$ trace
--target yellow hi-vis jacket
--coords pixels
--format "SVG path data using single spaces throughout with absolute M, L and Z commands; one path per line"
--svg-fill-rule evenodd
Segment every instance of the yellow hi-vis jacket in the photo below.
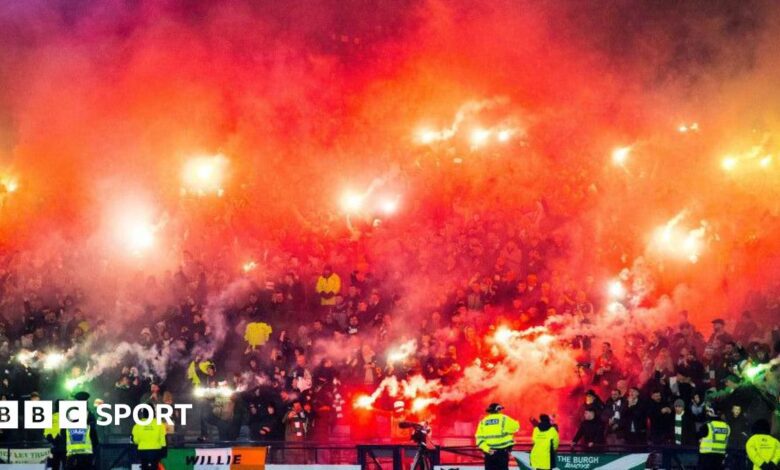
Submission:
M 132 440 L 137 446 L 139 450 L 158 450 L 166 446 L 166 426 L 160 423 L 159 425 L 155 418 L 150 424 L 135 424 L 132 429 Z
M 49 437 L 49 435 L 52 439 L 56 439 L 60 433 L 59 420 L 59 412 L 55 412 L 52 416 L 52 426 L 44 430 L 44 437 Z
M 765 434 L 757 434 L 750 437 L 746 444 L 746 450 L 748 457 L 753 464 L 753 470 L 760 470 L 763 464 L 768 463 L 780 464 L 780 442 L 772 436 Z
M 66 437 L 66 456 L 87 454 L 91 455 L 93 452 L 92 443 L 90 435 L 91 430 L 89 426 L 85 428 L 75 429 L 65 429 Z
M 714 420 L 707 423 L 708 433 L 705 437 L 701 439 L 699 453 L 704 454 L 712 453 L 719 454 L 725 454 L 726 452 L 727 444 L 730 432 L 730 428 L 727 423 L 719 420 Z
M 484 417 L 479 423 L 475 434 L 476 444 L 483 452 L 488 453 L 492 450 L 504 449 L 514 445 L 514 434 L 518 432 L 520 427 L 518 422 L 511 418 L 501 413 L 492 413 Z
M 202 361 L 196 364 L 195 360 L 191 362 L 188 367 L 187 372 L 187 376 L 191 381 L 194 386 L 198 386 L 202 383 L 201 377 L 199 371 L 205 375 L 207 373 L 209 366 L 213 365 L 213 361 L 207 360 L 206 361 Z
M 333 297 L 327 298 L 321 298 L 321 305 L 335 305 L 336 302 L 335 295 L 339 294 L 341 287 L 341 282 L 340 278 L 336 273 L 332 273 L 328 278 L 321 276 L 318 278 L 315 289 L 318 294 L 328 293 L 333 294 Z
M 559 435 L 555 427 L 551 427 L 544 431 L 535 426 L 532 435 L 533 446 L 530 455 L 530 464 L 533 469 L 541 469 L 548 470 L 553 468 L 556 464 L 552 460 L 553 451 L 557 451 L 559 444 Z

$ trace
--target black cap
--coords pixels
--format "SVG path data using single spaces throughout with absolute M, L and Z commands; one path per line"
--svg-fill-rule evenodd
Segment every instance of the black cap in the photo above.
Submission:
M 550 423 L 551 420 L 550 419 L 549 415 L 545 414 L 541 414 L 539 417 L 539 421 L 542 423 Z
M 85 401 L 90 398 L 90 394 L 88 392 L 84 391 L 80 391 L 76 393 L 72 396 L 77 400 L 81 401 Z
M 486 410 L 486 413 L 495 413 L 499 412 L 504 409 L 504 407 L 498 403 L 491 403 Z

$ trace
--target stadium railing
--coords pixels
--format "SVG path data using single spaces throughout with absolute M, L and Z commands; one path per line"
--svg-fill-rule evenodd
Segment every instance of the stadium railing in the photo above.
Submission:
M 267 463 L 274 464 L 296 463 L 303 464 L 357 465 L 365 469 L 400 470 L 409 466 L 417 449 L 415 445 L 407 444 L 373 443 L 358 444 L 346 442 L 322 442 L 242 441 L 216 441 L 207 443 L 189 442 L 176 446 L 176 448 L 212 448 L 264 446 L 268 448 Z M 602 455 L 609 454 L 615 456 L 642 453 L 648 454 L 646 468 L 667 469 L 690 469 L 696 466 L 698 449 L 694 447 L 664 446 L 640 446 L 612 445 L 586 450 L 576 446 L 572 448 L 567 444 L 561 444 L 559 454 L 592 455 Z M 432 455 L 434 466 L 482 465 L 482 452 L 474 446 L 437 446 Z M 129 442 L 100 443 L 97 454 L 100 468 L 129 468 L 136 459 L 135 446 Z M 9 456 L 12 449 L 50 448 L 49 442 L 18 441 L 14 442 L 0 442 L 0 455 Z M 730 450 L 727 458 L 732 462 L 746 462 L 745 450 Z M 531 445 L 525 441 L 515 446 L 514 451 L 530 451 Z M 738 468 L 750 468 L 739 464 Z

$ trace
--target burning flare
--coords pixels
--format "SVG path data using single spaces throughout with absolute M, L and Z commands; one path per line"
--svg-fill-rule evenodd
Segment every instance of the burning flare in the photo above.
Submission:
M 387 361 L 389 365 L 400 362 L 402 362 L 408 358 L 408 357 L 416 352 L 416 340 L 413 339 L 404 343 L 398 347 L 398 349 L 390 351 L 387 356 Z
M 616 148 L 612 153 L 612 163 L 618 166 L 623 166 L 626 162 L 631 152 L 632 149 L 629 145 L 624 147 Z
M 699 259 L 704 246 L 705 237 L 709 227 L 708 221 L 701 221 L 699 227 L 692 229 L 684 229 L 679 225 L 687 215 L 686 211 L 682 211 L 657 230 L 654 242 L 655 248 L 659 251 L 669 256 L 686 259 L 692 263 L 696 263 Z
M 223 195 L 223 185 L 228 162 L 227 158 L 220 154 L 212 156 L 203 156 L 192 158 L 185 163 L 182 174 L 183 191 L 202 196 L 209 194 L 215 194 L 219 196 Z

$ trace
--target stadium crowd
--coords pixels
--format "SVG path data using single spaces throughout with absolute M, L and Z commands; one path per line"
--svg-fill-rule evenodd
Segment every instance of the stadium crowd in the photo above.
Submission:
M 371 393 L 384 378 L 420 375 L 445 385 L 457 383 L 466 367 L 479 358 L 486 366 L 500 359 L 488 339 L 499 324 L 518 330 L 541 325 L 553 315 L 586 325 L 604 305 L 604 298 L 591 275 L 577 280 L 556 267 L 570 249 L 557 231 L 544 229 L 546 208 L 540 203 L 514 220 L 501 212 L 460 214 L 435 227 L 419 224 L 405 236 L 372 236 L 370 228 L 356 241 L 353 237 L 296 239 L 280 232 L 255 264 L 239 266 L 228 252 L 183 251 L 179 270 L 161 275 L 137 275 L 104 291 L 91 291 L 79 285 L 76 268 L 95 262 L 77 251 L 18 252 L 5 256 L 0 273 L 2 381 L 0 385 L 4 399 L 63 399 L 76 390 L 88 390 L 93 399 L 114 403 L 196 402 L 197 420 L 186 427 L 172 426 L 168 431 L 173 442 L 187 439 L 321 441 L 343 437 L 380 439 L 388 434 L 367 423 L 352 404 L 357 393 Z M 679 324 L 647 334 L 640 332 L 622 338 L 625 344 L 615 345 L 582 335 L 564 346 L 578 350 L 580 386 L 566 392 L 571 412 L 582 416 L 582 423 L 560 430 L 578 445 L 596 449 L 605 444 L 695 444 L 695 434 L 710 406 L 731 425 L 733 446 L 742 447 L 757 419 L 771 420 L 773 434 L 779 434 L 777 370 L 772 360 L 780 351 L 780 330 L 760 325 L 746 311 L 737 325 L 715 319 L 711 333 L 698 331 L 681 311 Z M 20 351 L 65 351 L 63 366 L 50 369 L 19 360 Z M 777 315 L 779 292 L 768 291 L 757 297 L 751 308 L 763 318 Z M 416 340 L 414 353 L 396 362 L 388 361 L 387 350 L 410 340 Z M 35 431 L 3 431 L 5 441 L 41 438 Z M 118 358 L 110 354 L 120 339 L 131 345 L 132 352 Z M 378 400 L 376 409 L 393 410 L 392 398 Z M 89 309 L 95 305 L 113 305 L 112 315 Z M 105 433 L 127 434 L 130 427 Z

